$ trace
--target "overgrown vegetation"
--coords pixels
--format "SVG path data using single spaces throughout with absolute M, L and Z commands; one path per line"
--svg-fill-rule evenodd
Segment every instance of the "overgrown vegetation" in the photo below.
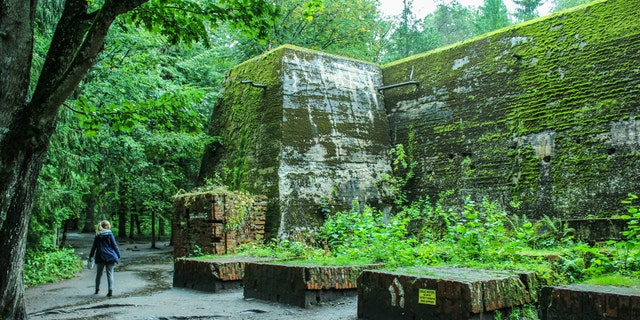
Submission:
M 559 221 L 546 217 L 538 221 L 531 221 L 524 217 L 510 217 L 505 209 L 486 199 L 477 203 L 467 198 L 461 211 L 446 210 L 438 203 L 432 203 L 426 198 L 404 207 L 395 215 L 386 218 L 380 211 L 370 207 L 360 210 L 360 205 L 355 202 L 351 210 L 331 215 L 313 239 L 306 243 L 286 241 L 272 242 L 267 245 L 252 244 L 240 248 L 240 254 L 291 260 L 295 259 L 322 264 L 383 263 L 387 269 L 418 265 L 449 265 L 495 269 L 513 269 L 535 271 L 547 284 L 563 284 L 581 282 L 589 280 L 615 285 L 622 282 L 620 278 L 640 279 L 638 236 L 638 217 L 637 206 L 633 204 L 636 195 L 629 195 L 629 199 L 623 202 L 628 208 L 629 215 L 622 216 L 628 221 L 629 230 L 622 233 L 625 239 L 596 244 L 592 246 L 574 239 L 573 232 Z
M 50 248 L 49 249 L 27 250 L 25 258 L 24 269 L 24 282 L 26 286 L 33 286 L 45 283 L 52 282 L 62 279 L 67 279 L 72 277 L 84 267 L 83 260 L 82 262 L 72 249 L 68 249 Z

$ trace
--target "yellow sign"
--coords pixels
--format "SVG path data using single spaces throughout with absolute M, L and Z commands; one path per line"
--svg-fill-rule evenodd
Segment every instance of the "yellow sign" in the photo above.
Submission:
M 436 305 L 436 290 L 423 289 L 419 289 L 419 298 L 418 303 L 421 304 Z

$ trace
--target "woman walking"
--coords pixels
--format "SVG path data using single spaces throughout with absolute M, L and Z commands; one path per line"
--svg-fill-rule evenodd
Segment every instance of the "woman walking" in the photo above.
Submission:
M 111 229 L 110 223 L 106 220 L 99 223 L 89 257 L 90 261 L 95 255 L 95 262 L 97 265 L 97 272 L 95 282 L 95 294 L 99 293 L 100 284 L 103 271 L 106 266 L 106 272 L 108 284 L 108 297 L 112 296 L 114 278 L 113 274 L 115 265 L 119 262 L 120 256 L 120 252 L 115 237 L 110 229 Z

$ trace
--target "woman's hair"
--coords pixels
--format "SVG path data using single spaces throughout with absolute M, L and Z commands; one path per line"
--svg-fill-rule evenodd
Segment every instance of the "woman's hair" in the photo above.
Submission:
M 105 220 L 104 220 L 99 223 L 98 224 L 96 230 L 96 234 L 98 234 L 102 231 L 106 229 L 110 229 L 110 225 L 109 221 Z

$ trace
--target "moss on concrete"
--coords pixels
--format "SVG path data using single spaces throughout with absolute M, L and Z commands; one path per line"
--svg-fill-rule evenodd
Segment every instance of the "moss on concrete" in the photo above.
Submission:
M 417 118 L 424 119 L 415 128 L 424 137 L 422 145 L 417 147 L 419 160 L 417 177 L 429 177 L 417 182 L 413 194 L 427 193 L 435 198 L 440 190 L 456 188 L 460 195 L 455 201 L 467 194 L 499 200 L 508 203 L 510 199 L 522 200 L 522 206 L 513 211 L 534 216 L 549 214 L 559 216 L 610 215 L 628 192 L 635 192 L 639 186 L 634 177 L 638 174 L 638 144 L 611 146 L 612 123 L 636 118 L 639 110 L 640 72 L 637 62 L 640 55 L 640 8 L 632 1 L 599 1 L 586 6 L 555 14 L 550 17 L 510 27 L 455 45 L 422 54 L 383 66 L 384 81 L 386 85 L 411 80 L 421 82 L 417 90 L 390 90 L 385 93 L 385 102 L 391 115 L 391 128 L 397 138 L 393 143 L 406 143 L 409 121 Z M 535 154 L 544 146 L 538 145 L 540 133 L 548 132 L 555 137 L 547 148 L 550 153 L 542 157 Z M 473 163 L 475 173 L 469 176 L 464 161 Z M 410 103 L 416 106 L 408 110 L 397 106 Z M 438 103 L 439 117 L 430 116 Z
M 354 156 L 329 138 L 333 132 L 339 132 L 350 139 L 376 142 L 359 146 L 364 154 L 379 156 L 391 145 L 409 145 L 410 135 L 414 140 L 411 155 L 415 160 L 415 176 L 408 185 L 407 193 L 418 198 L 427 194 L 435 201 L 444 190 L 455 190 L 456 196 L 448 198 L 445 206 L 456 207 L 467 196 L 500 201 L 514 213 L 536 218 L 544 214 L 558 217 L 609 216 L 620 208 L 619 201 L 640 188 L 640 143 L 637 138 L 640 125 L 636 120 L 640 109 L 640 6 L 629 0 L 599 1 L 500 30 L 460 43 L 401 60 L 382 66 L 383 85 L 390 85 L 408 81 L 419 81 L 419 86 L 406 86 L 385 90 L 383 98 L 389 121 L 376 115 L 365 125 L 358 121 L 335 121 L 337 117 L 363 117 L 358 110 L 346 107 L 356 96 L 335 95 L 330 108 L 315 108 L 319 95 L 328 95 L 327 87 L 301 95 L 283 93 L 284 59 L 293 56 L 303 62 L 314 61 L 331 64 L 322 53 L 290 46 L 284 46 L 239 65 L 229 73 L 224 93 L 212 116 L 210 134 L 221 137 L 221 144 L 208 148 L 202 176 L 221 173 L 225 182 L 233 188 L 263 194 L 271 199 L 266 229 L 273 235 L 281 220 L 296 226 L 321 224 L 323 207 L 320 200 L 350 198 L 362 184 L 353 168 L 343 166 Z M 312 169 L 310 154 L 322 154 L 322 163 L 336 169 L 330 172 Z M 283 180 L 281 175 L 282 163 L 300 170 Z M 282 207 L 300 214 L 280 219 Z M 265 90 L 242 83 L 245 80 L 267 85 Z M 366 69 L 378 66 L 350 59 L 339 59 L 360 64 Z M 329 188 L 323 184 L 322 179 L 338 181 Z M 385 147 L 379 147 L 390 135 L 393 140 Z M 292 188 L 282 197 L 283 188 Z

